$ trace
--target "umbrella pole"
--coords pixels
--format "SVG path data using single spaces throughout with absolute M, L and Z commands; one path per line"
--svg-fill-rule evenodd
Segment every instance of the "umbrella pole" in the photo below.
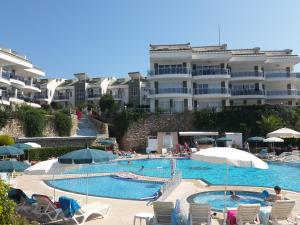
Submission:
M 54 185 L 53 190 L 54 202 L 56 199 L 56 190 Z M 52 178 L 52 184 L 54 180 L 54 172 Z
M 223 213 L 224 219 L 223 224 L 225 225 L 226 223 L 226 215 L 225 217 L 226 213 L 226 209 L 227 193 L 228 178 L 229 170 L 229 166 L 227 160 L 226 163 L 226 173 L 225 182 L 224 197 L 224 206 Z
M 86 206 L 88 202 L 88 174 L 87 172 L 86 183 Z

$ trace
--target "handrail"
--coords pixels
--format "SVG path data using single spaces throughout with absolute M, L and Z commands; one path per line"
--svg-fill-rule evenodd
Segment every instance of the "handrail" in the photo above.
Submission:
M 162 185 L 161 190 L 162 195 L 160 196 L 159 200 L 165 200 L 175 189 L 181 182 L 182 180 L 182 172 L 180 171 L 176 171 L 174 175 L 166 182 Z
M 189 88 L 159 88 L 150 90 L 150 94 L 172 94 L 176 93 L 189 94 L 191 93 L 191 89 Z
M 198 69 L 192 70 L 192 75 L 195 76 L 212 75 L 218 75 L 222 74 L 225 75 L 229 75 L 230 73 L 231 72 L 227 69 L 223 68 L 210 68 L 206 69 Z
M 230 92 L 231 91 L 227 88 L 197 88 L 193 90 L 194 95 L 198 95 L 211 94 L 229 94 Z

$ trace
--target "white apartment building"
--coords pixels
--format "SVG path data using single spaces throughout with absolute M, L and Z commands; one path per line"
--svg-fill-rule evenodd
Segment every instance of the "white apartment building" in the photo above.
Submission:
M 42 92 L 36 84 L 36 79 L 45 75 L 43 71 L 32 64 L 32 62 L 28 60 L 26 56 L 21 55 L 14 51 L 10 49 L 4 48 L 0 48 L 0 105 L 14 105 L 25 104 L 29 105 L 33 107 L 41 107 L 37 102 L 36 104 L 34 97 L 35 93 Z
M 296 55 L 292 54 L 292 50 L 267 51 L 263 51 L 259 48 L 245 49 L 228 49 L 226 44 L 219 46 L 207 46 L 193 47 L 188 43 L 186 44 L 162 45 L 150 45 L 150 70 L 148 73 L 148 80 L 150 83 L 150 109 L 153 113 L 156 109 L 161 109 L 168 112 L 182 112 L 185 110 L 196 110 L 208 108 L 220 108 L 224 106 L 235 105 L 277 104 L 294 105 L 298 104 L 300 97 L 300 73 L 294 73 L 293 69 L 294 65 L 300 62 L 300 57 Z
M 67 106 L 74 107 L 82 103 L 95 103 L 97 106 L 102 95 L 106 93 L 108 86 L 112 79 L 111 77 L 106 77 L 90 78 L 87 74 L 83 73 L 74 74 L 75 79 L 64 80 L 63 82 L 56 86 L 54 93 L 54 98 L 53 96 L 52 102 L 60 103 L 62 106 L 67 107 Z

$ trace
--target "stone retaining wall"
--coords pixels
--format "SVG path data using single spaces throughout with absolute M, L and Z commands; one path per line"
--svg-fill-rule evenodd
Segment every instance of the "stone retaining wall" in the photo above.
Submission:
M 151 114 L 146 118 L 142 118 L 135 122 L 130 125 L 126 133 L 123 137 L 120 144 L 123 149 L 128 149 L 133 148 L 131 149 L 141 150 L 147 148 L 147 140 L 148 136 L 156 136 L 158 132 L 168 132 L 191 131 L 193 128 L 192 113 L 187 112 L 180 114 Z
M 100 133 L 102 137 L 107 138 L 109 137 L 108 124 L 93 118 L 90 118 L 90 120 L 94 125 L 98 133 Z

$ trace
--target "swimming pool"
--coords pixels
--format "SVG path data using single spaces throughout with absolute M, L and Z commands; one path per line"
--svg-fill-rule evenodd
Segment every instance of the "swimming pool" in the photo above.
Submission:
M 188 197 L 187 201 L 190 203 L 209 203 L 215 211 L 222 211 L 224 207 L 224 191 L 208 191 L 210 192 L 206 192 L 198 193 Z M 235 191 L 236 195 L 239 196 L 239 200 L 233 200 L 228 192 L 227 193 L 226 207 L 229 208 L 234 208 L 238 207 L 239 204 L 260 204 L 261 206 L 265 206 L 269 205 L 267 201 L 266 203 L 263 198 L 261 193 L 244 191 Z
M 228 184 L 231 185 L 259 186 L 266 187 L 272 187 L 278 185 L 285 189 L 297 191 L 300 191 L 300 164 L 274 163 L 269 163 L 269 169 L 265 170 L 260 170 L 252 168 L 247 168 L 229 167 L 229 173 Z M 132 172 L 141 175 L 157 177 L 171 177 L 170 160 L 168 159 L 146 159 L 144 160 L 133 160 L 128 163 L 128 161 L 119 161 L 103 164 L 87 165 L 83 166 L 79 169 L 69 171 L 66 173 L 88 173 L 86 172 L 95 173 L 118 172 L 123 171 Z M 214 164 L 198 161 L 187 159 L 177 159 L 177 169 L 182 171 L 182 175 L 184 179 L 201 179 L 213 185 L 221 185 L 225 184 L 225 165 L 219 164 Z M 140 168 L 144 165 L 144 169 Z
M 47 184 L 55 187 L 62 190 L 73 192 L 81 194 L 87 194 L 93 196 L 105 197 L 125 199 L 140 200 L 154 195 L 159 190 L 163 183 L 161 182 L 156 182 L 144 181 L 129 179 L 124 179 L 113 176 L 96 176 L 98 177 L 78 178 L 59 179 L 55 180 L 47 181 Z

